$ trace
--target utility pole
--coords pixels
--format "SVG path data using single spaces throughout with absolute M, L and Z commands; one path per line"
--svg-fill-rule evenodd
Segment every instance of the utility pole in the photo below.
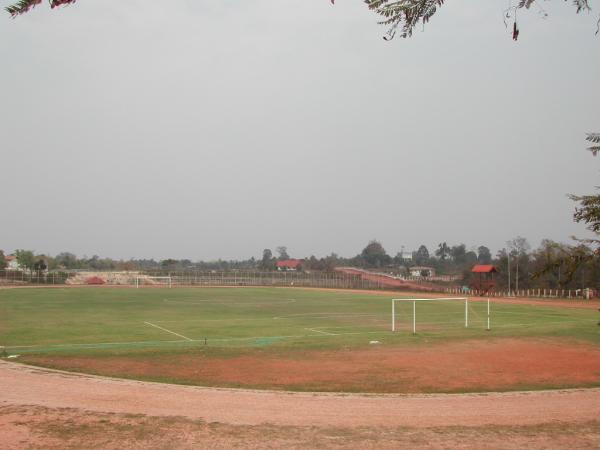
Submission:
M 508 262 L 508 293 L 510 297 L 511 291 L 511 280 L 510 261 L 510 252 L 507 252 Z
M 517 271 L 515 281 L 515 290 L 517 291 L 517 295 L 519 295 L 519 255 L 517 252 Z

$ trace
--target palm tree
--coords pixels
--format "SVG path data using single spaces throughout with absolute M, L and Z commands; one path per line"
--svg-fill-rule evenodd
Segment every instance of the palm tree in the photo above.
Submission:
M 446 260 L 447 258 L 450 253 L 450 249 L 446 242 L 445 242 L 438 244 L 438 248 L 435 253 L 442 261 Z

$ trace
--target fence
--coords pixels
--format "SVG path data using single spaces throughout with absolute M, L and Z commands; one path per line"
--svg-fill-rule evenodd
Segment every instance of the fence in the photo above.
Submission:
M 44 285 L 64 285 L 71 274 L 64 272 L 40 272 L 16 270 L 0 270 L 0 285 L 36 285 L 40 284 Z
M 172 286 L 252 286 L 309 287 L 351 289 L 382 289 L 387 287 L 381 283 L 376 281 L 362 279 L 360 276 L 327 272 L 258 272 L 220 271 L 197 272 L 161 272 L 143 272 L 142 276 L 171 276 Z
M 309 287 L 324 288 L 386 290 L 405 290 L 418 287 L 407 282 L 397 286 L 390 284 L 389 280 L 381 276 L 370 276 L 366 277 L 362 274 L 339 272 L 270 272 L 244 271 L 184 271 L 180 272 L 164 271 L 101 272 L 95 271 L 87 271 L 33 272 L 17 270 L 0 270 L 0 285 L 75 285 L 102 284 L 110 286 L 134 286 L 137 278 L 164 276 L 170 276 L 172 286 L 262 286 L 285 287 Z M 515 291 L 504 291 L 482 292 L 455 287 L 449 288 L 439 286 L 428 290 L 455 295 L 482 295 L 492 297 L 521 297 L 544 298 L 585 299 L 598 298 L 599 292 L 592 289 L 563 290 L 557 289 L 531 289 Z M 151 285 L 161 286 L 161 284 L 148 279 L 144 285 Z
M 86 271 L 53 272 L 41 273 L 25 271 L 4 270 L 0 272 L 0 285 L 83 285 L 134 286 L 137 279 L 141 279 L 144 286 L 163 285 L 150 277 L 171 277 L 171 286 L 269 286 L 292 287 L 307 287 L 353 289 L 390 289 L 382 281 L 364 279 L 359 276 L 334 272 L 267 272 L 213 271 L 195 272 L 149 271 L 112 272 Z
M 462 288 L 450 288 L 445 290 L 446 293 L 453 294 L 466 294 L 478 296 L 501 297 L 550 298 L 575 299 L 587 299 L 587 300 L 598 297 L 598 292 L 590 288 L 580 289 L 544 289 L 540 288 L 536 289 L 514 290 L 508 291 L 489 291 L 465 290 Z

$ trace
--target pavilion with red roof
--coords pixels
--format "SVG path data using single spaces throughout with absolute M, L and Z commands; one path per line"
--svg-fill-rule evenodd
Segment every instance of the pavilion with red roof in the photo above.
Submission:
M 480 264 L 473 266 L 471 272 L 474 274 L 471 283 L 471 288 L 478 291 L 487 292 L 494 290 L 496 286 L 495 274 L 498 273 L 498 269 L 493 265 L 487 265 Z

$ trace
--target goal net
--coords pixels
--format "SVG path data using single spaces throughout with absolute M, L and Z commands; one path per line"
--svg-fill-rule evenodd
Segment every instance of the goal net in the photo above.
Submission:
M 145 277 L 136 277 L 135 284 L 136 288 L 144 287 L 145 286 L 165 287 L 172 288 L 172 278 L 169 276 L 147 276 Z
M 470 301 L 465 297 L 454 297 L 450 298 L 420 298 L 392 299 L 392 308 L 391 327 L 392 333 L 401 330 L 411 330 L 414 335 L 418 329 L 425 331 L 433 331 L 454 328 L 485 327 L 486 330 L 490 330 L 490 301 Z

